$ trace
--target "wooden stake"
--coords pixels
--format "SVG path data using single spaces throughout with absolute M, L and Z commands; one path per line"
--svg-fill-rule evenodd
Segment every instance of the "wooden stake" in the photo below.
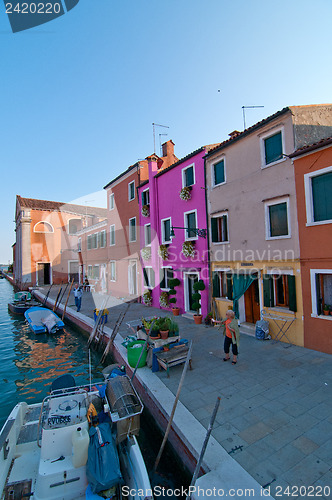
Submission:
M 55 303 L 53 308 L 53 312 L 55 312 L 57 306 L 58 300 L 62 290 L 62 288 L 61 286 L 57 295 Z
M 191 340 L 190 344 L 189 349 L 184 367 L 182 373 L 177 392 L 167 427 L 164 437 L 163 441 L 158 454 L 154 466 L 154 471 L 156 471 L 160 461 L 160 459 L 164 449 L 172 423 L 176 408 L 182 387 L 191 356 L 192 348 L 193 344 Z
M 133 301 L 127 302 L 127 306 L 124 312 L 120 313 L 107 344 L 101 359 L 100 361 L 101 365 L 105 360 L 107 356 L 111 346 L 112 345 L 121 325 L 132 302 Z
M 74 280 L 73 278 L 69 289 L 69 290 L 67 298 L 65 304 L 64 310 L 62 316 L 62 322 L 63 320 L 65 315 L 66 309 L 70 294 L 74 281 Z
M 102 306 L 99 311 L 96 321 L 89 338 L 87 343 L 88 347 L 89 347 L 93 340 L 98 328 L 105 308 L 108 300 L 108 297 L 107 297 L 102 305 Z
M 218 396 L 211 418 L 207 431 L 200 455 L 196 465 L 189 489 L 190 492 L 192 486 L 195 484 L 201 465 L 207 446 L 211 432 L 213 427 L 217 412 L 219 408 L 221 398 L 219 397 Z M 186 500 L 190 500 L 191 495 L 189 494 L 186 498 Z

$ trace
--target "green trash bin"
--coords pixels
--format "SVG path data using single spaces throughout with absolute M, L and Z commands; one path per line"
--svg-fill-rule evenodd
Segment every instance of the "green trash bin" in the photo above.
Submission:
M 147 351 L 146 345 L 145 348 L 144 347 L 145 343 L 146 342 L 141 340 L 137 340 L 132 342 L 128 343 L 127 350 L 127 356 L 128 362 L 131 367 L 135 368 L 141 353 L 142 349 L 144 349 L 144 352 L 143 353 L 139 363 L 138 368 L 142 367 L 146 365 Z

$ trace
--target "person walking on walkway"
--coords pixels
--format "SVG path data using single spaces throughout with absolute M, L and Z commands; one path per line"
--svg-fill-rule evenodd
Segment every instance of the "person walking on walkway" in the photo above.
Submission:
M 81 308 L 81 304 L 82 300 L 83 292 L 81 288 L 78 284 L 76 284 L 74 290 L 75 304 L 77 308 L 77 312 L 79 312 Z
M 223 333 L 225 337 L 224 342 L 224 348 L 225 356 L 222 361 L 228 361 L 230 358 L 230 345 L 232 347 L 233 358 L 232 363 L 234 366 L 237 362 L 237 358 L 239 346 L 239 339 L 240 337 L 238 323 L 235 317 L 235 314 L 233 310 L 228 310 L 226 313 L 226 320 L 223 321 L 222 324 L 224 327 Z

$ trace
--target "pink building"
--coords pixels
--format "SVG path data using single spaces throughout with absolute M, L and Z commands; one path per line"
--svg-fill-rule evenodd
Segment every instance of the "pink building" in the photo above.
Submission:
M 203 280 L 206 288 L 201 293 L 201 314 L 205 317 L 209 308 L 209 269 L 205 189 L 204 156 L 212 146 L 204 146 L 188 155 L 162 171 L 158 169 L 157 157 L 153 155 L 149 159 L 149 179 L 139 185 L 141 257 L 143 272 L 142 290 L 151 296 L 153 307 L 164 307 L 163 298 L 167 300 L 167 295 L 170 289 L 169 284 L 170 279 L 174 277 L 180 279 L 180 284 L 176 289 L 176 306 L 180 308 L 180 313 L 194 314 L 193 305 L 193 284 L 199 280 Z

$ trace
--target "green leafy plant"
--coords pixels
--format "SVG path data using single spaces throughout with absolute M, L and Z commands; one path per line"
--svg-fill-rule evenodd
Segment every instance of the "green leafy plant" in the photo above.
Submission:
M 159 326 L 159 330 L 162 331 L 169 331 L 171 326 L 171 319 L 168 317 L 164 317 L 166 318 L 161 318 L 162 320 Z
M 175 305 L 177 301 L 176 296 L 175 298 L 177 291 L 176 293 L 175 287 L 180 285 L 180 280 L 176 278 L 173 278 L 169 280 L 169 285 L 170 289 L 168 293 L 171 298 L 169 299 L 169 303 L 174 304 L 174 307 L 176 307 Z
M 195 292 L 192 296 L 195 302 L 192 305 L 192 309 L 195 310 L 198 315 L 201 308 L 201 294 L 198 292 L 205 290 L 205 285 L 203 281 L 201 280 L 200 280 L 195 283 L 194 283 L 193 287 Z
M 154 317 L 150 319 L 147 319 L 142 317 L 142 325 L 146 328 L 150 329 L 153 323 L 156 321 L 157 317 Z

